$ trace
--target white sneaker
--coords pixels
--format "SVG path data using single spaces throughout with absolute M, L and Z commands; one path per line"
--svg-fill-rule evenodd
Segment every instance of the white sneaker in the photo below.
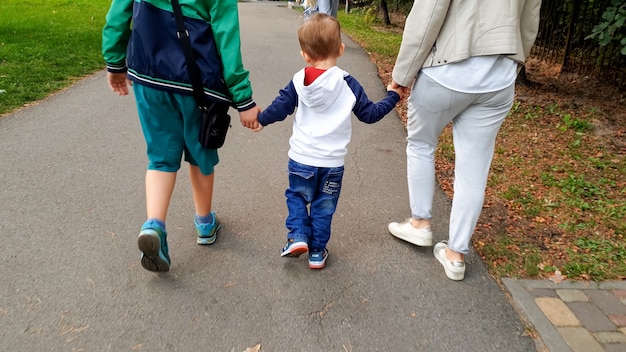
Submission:
M 398 238 L 413 244 L 420 246 L 432 246 L 432 232 L 430 227 L 426 228 L 421 228 L 419 229 L 411 226 L 410 219 L 402 223 L 393 222 L 389 223 L 388 228 L 389 232 L 394 236 Z
M 447 245 L 447 241 L 443 241 L 436 244 L 433 249 L 434 255 L 444 268 L 447 277 L 452 280 L 459 281 L 464 279 L 465 269 L 465 261 L 451 261 L 447 259 L 445 252 Z

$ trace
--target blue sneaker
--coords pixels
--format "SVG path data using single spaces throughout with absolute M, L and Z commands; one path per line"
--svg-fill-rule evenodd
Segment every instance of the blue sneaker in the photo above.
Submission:
M 312 269 L 321 269 L 325 267 L 325 263 L 328 257 L 328 251 L 325 247 L 324 249 L 314 249 L 309 252 L 309 267 Z
M 292 239 L 288 239 L 287 244 L 282 248 L 281 256 L 286 257 L 292 257 L 296 258 L 308 251 L 308 246 L 307 242 L 300 240 Z
M 221 226 L 215 212 L 211 212 L 213 219 L 213 223 L 203 224 L 198 224 L 194 219 L 194 223 L 196 227 L 197 236 L 197 243 L 201 245 L 208 245 L 213 244 L 216 240 L 218 232 Z
M 138 246 L 141 252 L 141 265 L 147 270 L 155 272 L 168 272 L 171 262 L 168 254 L 167 235 L 166 233 L 159 225 L 152 221 L 148 220 L 142 226 L 138 239 Z

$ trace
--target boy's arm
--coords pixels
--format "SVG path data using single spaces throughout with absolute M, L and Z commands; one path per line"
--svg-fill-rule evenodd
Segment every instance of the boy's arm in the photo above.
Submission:
M 258 115 L 258 122 L 263 126 L 279 121 L 285 120 L 285 118 L 293 113 L 298 104 L 298 96 L 292 81 L 290 81 L 288 85 L 283 89 L 279 91 L 279 94 L 271 104 Z
M 102 53 L 108 72 L 115 73 L 126 73 L 127 68 L 126 65 L 127 45 L 131 34 L 131 24 L 133 8 L 133 0 L 113 0 L 106 16 L 106 23 L 102 31 Z
M 211 25 L 213 32 L 215 41 L 222 60 L 223 72 L 225 82 L 232 97 L 233 103 L 240 112 L 250 109 L 256 105 L 252 98 L 252 88 L 249 79 L 249 72 L 244 68 L 241 50 L 240 30 L 237 0 L 214 0 L 210 2 L 211 6 L 210 11 Z
M 356 102 L 353 111 L 355 115 L 360 121 L 371 124 L 380 120 L 394 109 L 395 105 L 399 102 L 400 96 L 396 91 L 390 90 L 387 93 L 386 97 L 377 103 L 371 101 L 358 81 L 349 75 L 345 77 L 346 82 L 351 89 L 356 98 Z

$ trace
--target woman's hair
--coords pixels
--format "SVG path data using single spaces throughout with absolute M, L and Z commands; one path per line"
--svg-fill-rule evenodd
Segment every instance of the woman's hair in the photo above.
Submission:
M 341 44 L 341 31 L 339 22 L 332 16 L 322 13 L 315 13 L 304 22 L 298 29 L 298 37 L 302 51 L 314 60 L 323 60 L 332 57 L 339 57 Z

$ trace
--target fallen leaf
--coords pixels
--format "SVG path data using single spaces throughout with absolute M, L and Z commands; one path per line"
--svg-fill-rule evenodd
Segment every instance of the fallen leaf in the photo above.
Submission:
M 557 284 L 560 284 L 563 280 L 567 278 L 566 276 L 563 276 L 559 270 L 556 270 L 549 278 L 549 280 Z
M 243 351 L 244 352 L 259 352 L 261 348 L 261 344 L 258 344 L 255 346 L 250 347 Z

